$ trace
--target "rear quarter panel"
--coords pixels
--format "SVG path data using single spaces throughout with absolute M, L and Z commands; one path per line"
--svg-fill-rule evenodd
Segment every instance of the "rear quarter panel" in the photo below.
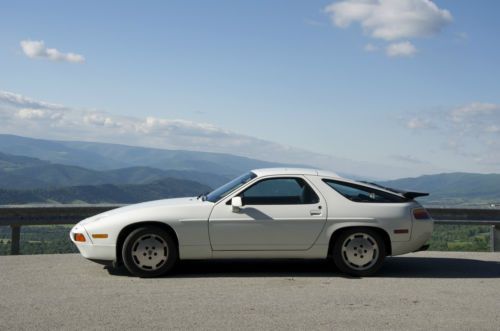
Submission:
M 309 176 L 308 179 L 321 191 L 327 202 L 327 207 L 328 213 L 325 227 L 317 241 L 317 245 L 324 245 L 328 246 L 332 234 L 336 231 L 343 228 L 357 226 L 375 227 L 383 229 L 389 236 L 391 242 L 407 242 L 411 239 L 412 227 L 412 221 L 411 210 L 419 206 L 416 202 L 394 203 L 362 203 L 354 202 L 346 198 L 325 183 L 320 176 Z M 395 233 L 394 230 L 407 230 L 407 233 Z

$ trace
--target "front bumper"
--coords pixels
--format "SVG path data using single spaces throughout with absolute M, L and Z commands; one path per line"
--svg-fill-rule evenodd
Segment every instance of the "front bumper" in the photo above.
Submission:
M 70 239 L 76 246 L 80 252 L 82 256 L 90 260 L 107 261 L 113 262 L 116 258 L 116 246 L 107 244 L 96 244 L 92 241 L 91 237 L 83 225 L 77 224 L 71 229 L 70 234 Z M 83 234 L 85 238 L 85 242 L 75 241 L 75 234 L 77 233 Z

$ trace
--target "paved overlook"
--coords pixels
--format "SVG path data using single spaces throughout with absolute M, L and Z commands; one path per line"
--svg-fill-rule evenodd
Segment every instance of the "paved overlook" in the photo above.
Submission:
M 344 277 L 323 261 L 218 261 L 182 262 L 172 276 L 156 279 L 144 279 L 132 278 L 122 272 L 110 274 L 108 270 L 77 255 L 0 256 L 0 262 L 0 325 L 2 330 L 36 329 L 45 330 L 83 328 L 90 329 L 255 329 L 374 329 L 397 330 L 405 329 L 426 330 L 438 329 L 455 330 L 498 330 L 500 325 L 500 253 L 423 252 L 388 259 L 377 277 L 358 279 Z

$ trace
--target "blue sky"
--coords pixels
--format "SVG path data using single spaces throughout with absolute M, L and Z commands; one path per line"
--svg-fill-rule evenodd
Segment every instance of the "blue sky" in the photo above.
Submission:
M 97 140 L 164 147 L 225 152 L 268 159 L 298 162 L 349 172 L 351 159 L 354 171 L 381 177 L 400 176 L 449 171 L 500 172 L 500 43 L 499 1 L 360 0 L 326 1 L 282 1 L 91 1 L 79 2 L 57 1 L 18 1 L 3 5 L 0 14 L 0 90 L 11 96 L 10 101 L 3 101 L 3 132 L 50 138 Z M 87 120 L 76 130 L 65 122 L 56 123 L 63 115 L 53 115 L 49 121 L 33 105 L 34 101 L 58 105 L 60 111 L 72 113 L 74 126 L 80 113 L 97 113 L 99 120 L 109 118 L 108 123 Z M 149 139 L 120 130 L 113 121 L 143 121 L 151 117 L 158 130 L 141 131 Z M 51 55 L 39 48 L 22 49 L 21 41 L 44 42 L 43 47 L 58 49 Z M 31 100 L 31 114 L 21 100 Z M 421 20 L 396 19 L 408 14 Z M 352 17 L 361 4 L 371 4 Z M 396 54 L 389 54 L 390 45 L 395 45 Z M 17 105 L 12 102 L 12 94 L 19 97 Z M 69 52 L 82 56 L 70 59 Z

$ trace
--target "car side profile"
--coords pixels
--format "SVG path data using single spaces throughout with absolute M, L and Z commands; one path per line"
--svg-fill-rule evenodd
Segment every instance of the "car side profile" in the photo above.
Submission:
M 210 193 L 196 197 L 168 199 L 135 204 L 112 210 L 83 220 L 72 228 L 70 237 L 85 258 L 104 263 L 123 264 L 131 274 L 141 277 L 153 277 L 163 275 L 172 270 L 178 260 L 205 259 L 255 259 L 266 258 L 329 259 L 344 273 L 356 276 L 369 276 L 377 272 L 382 265 L 385 257 L 399 255 L 424 249 L 433 229 L 433 221 L 424 208 L 414 199 L 427 193 L 398 191 L 373 184 L 345 179 L 331 172 L 309 169 L 270 168 L 253 170 L 238 177 Z

